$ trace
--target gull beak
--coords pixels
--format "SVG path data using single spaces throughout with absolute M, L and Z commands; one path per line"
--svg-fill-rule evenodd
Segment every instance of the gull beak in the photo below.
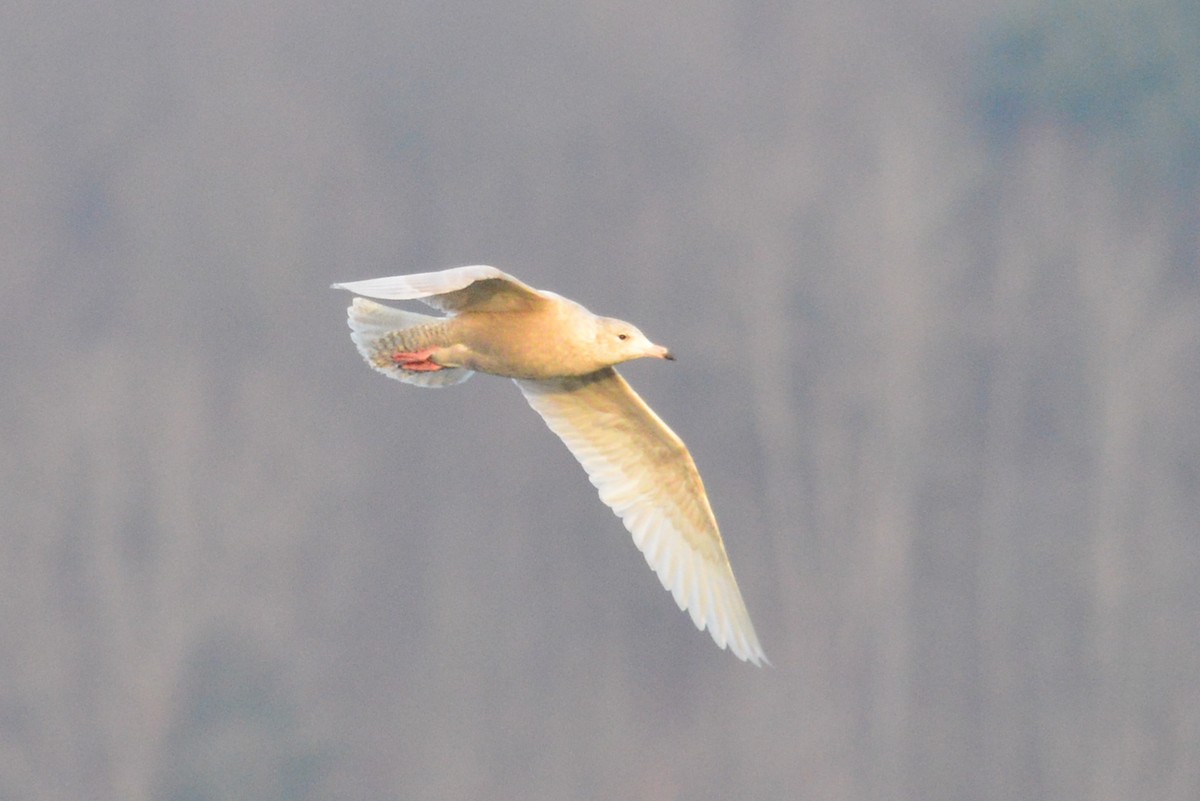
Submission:
M 667 360 L 675 360 L 675 356 L 665 347 L 655 345 L 648 355 Z

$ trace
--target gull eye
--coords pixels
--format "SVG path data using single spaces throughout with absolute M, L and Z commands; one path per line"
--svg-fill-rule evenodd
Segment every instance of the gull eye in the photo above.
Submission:
M 619 335 L 618 333 L 618 339 L 623 341 L 628 339 L 628 335 L 624 333 L 620 333 Z

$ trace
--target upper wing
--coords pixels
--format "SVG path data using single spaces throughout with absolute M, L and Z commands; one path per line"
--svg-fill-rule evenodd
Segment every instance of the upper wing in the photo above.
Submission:
M 332 284 L 333 288 L 339 288 L 372 298 L 397 300 L 420 299 L 427 304 L 452 314 L 463 311 L 509 311 L 524 310 L 548 300 L 542 294 L 513 277 L 491 266 L 477 265 L 434 272 Z
M 767 661 L 757 638 L 731 568 L 698 471 L 683 442 L 657 416 L 614 369 L 608 368 L 585 376 L 541 381 L 515 380 L 528 401 L 584 467 L 601 498 L 619 516 L 665 588 L 672 592 L 679 607 L 688 611 L 699 629 L 707 628 L 718 645 L 757 665 Z

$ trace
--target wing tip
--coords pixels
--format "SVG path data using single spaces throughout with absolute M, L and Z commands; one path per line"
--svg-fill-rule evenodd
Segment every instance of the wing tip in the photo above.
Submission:
M 743 632 L 744 642 L 731 641 L 728 646 L 732 653 L 740 659 L 760 668 L 773 667 L 752 631 L 747 638 Z

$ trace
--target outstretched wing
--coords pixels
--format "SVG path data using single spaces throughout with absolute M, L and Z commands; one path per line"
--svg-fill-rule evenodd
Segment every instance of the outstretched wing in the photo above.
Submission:
M 435 272 L 389 277 L 332 284 L 333 288 L 340 288 L 371 298 L 397 300 L 419 299 L 429 305 L 451 314 L 466 311 L 521 311 L 530 309 L 549 300 L 544 295 L 515 278 L 491 266 L 475 265 Z
M 716 644 L 757 665 L 766 662 L 730 565 L 699 474 L 686 447 L 613 368 L 580 377 L 538 381 L 515 380 L 528 401 L 577 458 L 598 490 L 601 499 L 620 517 L 649 564 L 681 609 L 688 611 L 699 629 L 708 629 Z

